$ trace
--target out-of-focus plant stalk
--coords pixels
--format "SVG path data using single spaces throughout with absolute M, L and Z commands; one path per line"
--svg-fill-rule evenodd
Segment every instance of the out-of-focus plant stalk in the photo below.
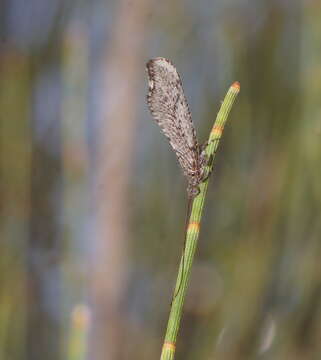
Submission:
M 68 343 L 68 360 L 85 360 L 87 351 L 87 341 L 88 331 L 90 323 L 90 311 L 88 307 L 84 304 L 80 304 L 75 306 L 72 312 L 71 316 L 70 329 Z

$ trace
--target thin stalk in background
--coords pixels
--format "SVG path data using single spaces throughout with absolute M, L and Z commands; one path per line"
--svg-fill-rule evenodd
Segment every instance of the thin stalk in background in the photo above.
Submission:
M 169 316 L 166 333 L 160 360 L 170 360 L 174 359 L 176 345 L 176 341 L 181 319 L 183 306 L 195 252 L 199 235 L 200 225 L 209 178 L 200 185 L 200 194 L 194 198 L 191 207 L 191 212 L 186 232 L 186 243 L 184 252 L 181 258 L 173 299 Z M 205 150 L 209 159 L 214 159 L 224 127 L 233 104 L 240 89 L 240 84 L 236 81 L 229 89 L 222 104 L 215 121 L 209 137 L 208 144 Z M 207 167 L 206 171 L 210 174 L 214 165 L 212 160 Z
M 68 347 L 67 360 L 85 360 L 87 355 L 87 338 L 91 320 L 90 315 L 90 310 L 86 305 L 82 304 L 78 304 L 73 308 L 71 315 L 70 327 L 68 337 Z

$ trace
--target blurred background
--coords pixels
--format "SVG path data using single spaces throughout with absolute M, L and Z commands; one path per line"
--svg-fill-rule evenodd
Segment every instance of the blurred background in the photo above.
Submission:
M 0 360 L 158 359 L 160 355 L 177 268 L 182 249 L 186 204 L 186 184 L 174 154 L 149 113 L 146 104 L 147 82 L 145 64 L 150 58 L 161 56 L 172 60 L 181 75 L 200 142 L 206 140 L 224 95 L 233 81 L 241 81 L 241 92 L 233 108 L 218 151 L 207 197 L 199 244 L 178 340 L 177 359 L 321 359 L 321 148 L 321 4 L 319 0 L 198 1 L 106 0 L 78 1 L 48 0 L 7 0 L 0 3 L 0 186 Z

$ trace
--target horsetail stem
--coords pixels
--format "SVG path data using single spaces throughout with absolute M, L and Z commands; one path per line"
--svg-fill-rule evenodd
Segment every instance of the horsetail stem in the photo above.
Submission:
M 186 243 L 184 251 L 181 258 L 172 302 L 164 342 L 160 359 L 163 360 L 173 360 L 175 355 L 176 341 L 181 319 L 183 306 L 189 279 L 193 260 L 199 235 L 200 225 L 209 178 L 200 184 L 200 193 L 192 199 L 191 211 L 186 231 Z M 235 100 L 240 90 L 240 84 L 236 82 L 232 84 L 227 93 L 215 120 L 214 125 L 210 133 L 208 143 L 205 150 L 207 157 L 214 160 L 221 136 L 230 111 Z M 207 166 L 206 170 L 209 175 L 213 167 L 213 160 Z

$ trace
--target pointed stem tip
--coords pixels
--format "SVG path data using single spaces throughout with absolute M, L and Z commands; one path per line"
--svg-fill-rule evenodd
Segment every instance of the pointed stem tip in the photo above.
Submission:
M 240 91 L 240 83 L 237 81 L 235 82 L 230 86 L 233 87 L 235 90 Z

